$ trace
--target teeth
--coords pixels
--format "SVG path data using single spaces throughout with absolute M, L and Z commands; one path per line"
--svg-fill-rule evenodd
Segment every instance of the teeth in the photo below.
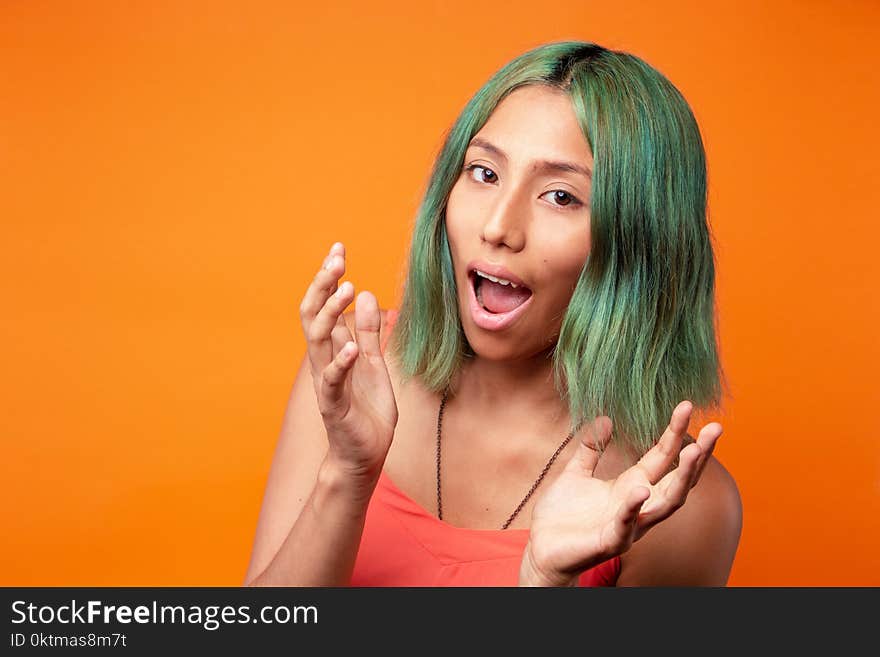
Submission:
M 503 285 L 509 285 L 515 289 L 519 287 L 518 285 L 512 282 L 505 279 L 495 277 L 485 273 L 479 270 L 475 269 L 475 273 L 479 275 L 496 283 Z

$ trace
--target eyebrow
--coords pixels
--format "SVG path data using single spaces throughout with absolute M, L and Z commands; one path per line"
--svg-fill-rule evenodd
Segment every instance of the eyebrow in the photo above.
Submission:
M 586 177 L 592 181 L 592 172 L 587 168 L 581 165 L 566 161 L 559 161 L 541 160 L 536 162 L 536 168 L 540 171 L 553 171 L 577 173 Z M 509 160 L 506 153 L 495 145 L 481 138 L 474 137 L 467 148 L 478 147 L 492 153 L 505 161 Z

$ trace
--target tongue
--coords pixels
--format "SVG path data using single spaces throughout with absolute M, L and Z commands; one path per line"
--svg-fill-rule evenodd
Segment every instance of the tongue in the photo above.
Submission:
M 495 283 L 487 279 L 483 279 L 480 285 L 480 292 L 483 305 L 487 310 L 493 313 L 503 313 L 511 311 L 526 301 L 531 295 L 531 291 L 522 286 L 514 289 L 509 285 L 503 285 Z

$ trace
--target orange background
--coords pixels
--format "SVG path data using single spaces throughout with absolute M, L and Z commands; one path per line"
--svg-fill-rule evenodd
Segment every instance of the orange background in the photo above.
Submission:
M 880 585 L 880 457 L 878 453 L 878 192 L 877 77 L 880 8 L 872 2 L 557 2 L 440 2 L 316 3 L 42 2 L 21 0 L 0 5 L 0 286 L 2 485 L 2 585 L 239 585 L 244 577 L 263 488 L 293 377 L 305 350 L 298 303 L 332 241 L 342 240 L 349 250 L 349 281 L 376 294 L 383 307 L 396 307 L 414 213 L 444 132 L 473 92 L 502 64 L 527 49 L 548 41 L 580 38 L 639 55 L 667 75 L 691 103 L 703 131 L 709 159 L 711 220 L 717 243 L 721 351 L 733 389 L 717 454 L 738 481 L 744 504 L 744 530 L 730 585 Z

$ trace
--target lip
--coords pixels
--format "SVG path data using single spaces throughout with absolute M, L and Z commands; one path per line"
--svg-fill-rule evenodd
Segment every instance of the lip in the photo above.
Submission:
M 481 306 L 476 297 L 473 279 L 476 275 L 470 268 L 467 273 L 469 306 L 474 323 L 480 328 L 490 331 L 500 331 L 509 327 L 524 313 L 531 303 L 534 297 L 533 292 L 526 301 L 516 308 L 506 313 L 490 313 Z M 475 267 L 490 274 L 497 275 L 490 271 L 486 271 L 481 266 Z M 499 274 L 499 277 L 508 278 Z
M 517 276 L 502 266 L 493 264 L 482 260 L 472 260 L 467 265 L 466 273 L 469 277 L 475 268 L 483 272 L 498 278 L 502 278 L 516 284 L 528 288 L 531 292 L 531 288 L 527 285 Z

